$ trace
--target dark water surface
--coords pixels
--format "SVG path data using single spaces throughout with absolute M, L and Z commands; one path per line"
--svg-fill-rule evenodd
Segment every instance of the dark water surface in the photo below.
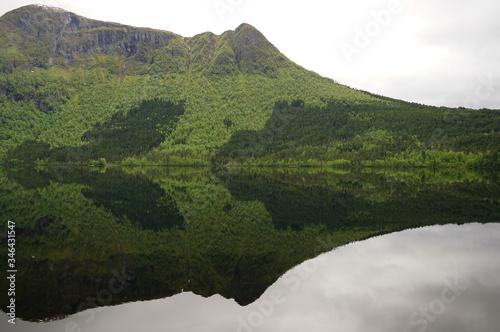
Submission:
M 180 331 L 276 331 L 280 330 L 351 331 L 468 331 L 494 331 L 499 322 L 493 313 L 499 306 L 500 246 L 500 186 L 497 174 L 457 170 L 414 170 L 403 172 L 379 169 L 345 170 L 307 169 L 242 169 L 214 170 L 199 168 L 163 168 L 87 170 L 47 168 L 0 172 L 1 220 L 5 220 L 4 235 L 8 219 L 16 222 L 16 296 L 18 324 L 26 330 L 136 331 L 143 323 L 145 330 Z M 3 280 L 0 297 L 3 312 L 8 302 L 7 282 Z M 2 236 L 1 243 L 5 258 L 0 264 L 6 272 L 6 239 Z M 58 320 L 50 323 L 27 323 L 51 320 Z

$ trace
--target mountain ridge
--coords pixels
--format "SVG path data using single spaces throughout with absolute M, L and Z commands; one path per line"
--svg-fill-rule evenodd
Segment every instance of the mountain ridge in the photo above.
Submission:
M 21 64 L 21 68 L 31 66 L 40 68 L 55 65 L 68 69 L 74 64 L 82 64 L 77 60 L 81 56 L 90 56 L 96 54 L 123 56 L 129 61 L 143 65 L 149 62 L 154 62 L 154 56 L 150 58 L 144 57 L 144 52 L 165 48 L 174 43 L 169 50 L 173 56 L 187 57 L 186 47 L 189 51 L 194 43 L 200 40 L 202 36 L 207 34 L 218 42 L 228 42 L 232 49 L 234 59 L 227 59 L 226 55 L 219 59 L 214 59 L 207 65 L 212 67 L 222 63 L 230 67 L 225 72 L 230 72 L 235 69 L 230 66 L 235 61 L 239 68 L 242 62 L 247 65 L 256 67 L 255 58 L 248 58 L 244 48 L 256 43 L 259 49 L 271 49 L 274 56 L 283 57 L 275 47 L 254 27 L 247 23 L 243 23 L 234 30 L 229 30 L 219 35 L 208 32 L 198 34 L 192 37 L 184 37 L 169 31 L 126 25 L 118 23 L 93 20 L 59 8 L 42 5 L 27 5 L 19 8 L 5 14 L 2 18 L 3 22 L 15 23 L 12 26 L 21 30 L 22 41 L 17 43 L 23 52 L 27 52 L 31 60 Z M 43 38 L 44 45 L 31 50 L 35 38 Z M 15 46 L 15 40 L 4 40 L 6 45 Z M 84 67 L 87 62 L 83 59 Z M 221 45 L 215 45 L 215 49 Z
M 495 142 L 500 132 L 499 111 L 440 108 L 401 101 L 350 88 L 305 69 L 288 59 L 252 25 L 244 23 L 219 35 L 208 32 L 186 37 L 167 31 L 133 27 L 116 23 L 93 20 L 60 9 L 30 5 L 8 12 L 0 18 L 0 114 L 5 129 L 1 136 L 0 160 L 14 163 L 85 163 L 104 158 L 114 163 L 175 165 L 179 164 L 202 165 L 225 163 L 301 165 L 328 165 L 333 163 L 364 165 L 396 165 L 404 161 L 416 166 L 440 165 L 436 158 L 444 160 L 442 164 L 488 166 L 497 165 Z M 103 144 L 122 141 L 137 142 L 127 151 L 123 146 L 114 151 L 102 148 Z M 126 133 L 121 126 L 133 123 L 127 118 L 129 111 L 140 127 Z M 142 143 L 153 137 L 154 145 Z M 383 143 L 386 150 L 373 149 Z M 453 157 L 442 157 L 451 152 Z

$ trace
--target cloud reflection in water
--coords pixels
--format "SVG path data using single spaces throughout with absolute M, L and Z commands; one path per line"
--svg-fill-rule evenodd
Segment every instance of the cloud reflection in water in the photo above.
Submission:
M 95 318 L 89 323 L 89 310 L 79 313 L 60 321 L 39 324 L 17 321 L 14 331 L 68 331 L 68 326 L 77 327 L 71 331 L 180 331 L 316 331 L 382 332 L 445 331 L 497 331 L 500 321 L 498 310 L 500 306 L 500 224 L 470 224 L 438 226 L 405 231 L 350 244 L 306 262 L 287 272 L 254 303 L 242 308 L 233 300 L 227 300 L 218 295 L 207 299 L 190 293 L 182 293 L 167 299 L 132 303 L 95 310 Z M 5 319 L 0 326 L 6 325 Z

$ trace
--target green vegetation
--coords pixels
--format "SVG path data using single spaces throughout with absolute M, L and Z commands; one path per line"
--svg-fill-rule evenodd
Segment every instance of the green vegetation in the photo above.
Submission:
M 8 166 L 0 168 L 0 220 L 16 220 L 16 255 L 19 265 L 16 316 L 33 321 L 60 318 L 95 305 L 86 301 L 107 287 L 117 270 L 135 277 L 120 294 L 113 294 L 112 304 L 167 297 L 188 290 L 206 296 L 217 293 L 243 304 L 252 302 L 286 271 L 310 257 L 356 240 L 413 227 L 454 222 L 496 222 L 500 218 L 498 178 L 495 173 L 481 173 L 464 168 L 499 169 L 500 111 L 440 108 L 408 103 L 355 90 L 306 70 L 288 60 L 254 28 L 246 23 L 219 36 L 207 32 L 188 39 L 168 32 L 95 21 L 48 7 L 26 6 L 0 17 L 0 162 Z M 289 168 L 237 168 L 223 169 L 225 165 L 285 166 Z M 210 166 L 216 167 L 172 168 L 130 167 L 151 165 Z M 5 280 L 0 285 L 0 302 L 6 302 Z M 358 172 L 342 169 L 348 166 L 371 166 Z M 291 166 L 329 166 L 292 169 Z
M 4 32 L 0 49 L 0 117 L 2 124 L 0 160 L 12 163 L 16 160 L 26 163 L 76 163 L 83 164 L 105 158 L 108 163 L 136 165 L 208 165 L 212 163 L 238 163 L 288 165 L 330 165 L 395 165 L 403 160 L 418 166 L 445 166 L 496 167 L 496 148 L 499 112 L 438 108 L 402 102 L 352 89 L 308 71 L 288 60 L 256 29 L 246 23 L 219 36 L 208 33 L 186 38 L 167 32 L 135 28 L 90 20 L 73 14 L 42 7 L 27 6 L 0 17 L 0 30 Z M 63 29 L 56 50 L 49 50 L 35 41 L 40 33 L 54 41 L 56 29 Z M 245 140 L 248 149 L 241 151 L 235 142 Z M 142 40 L 130 37 L 140 30 Z M 105 138 L 96 145 L 96 138 Z M 63 28 L 64 20 L 71 23 Z
M 291 103 L 286 102 L 276 103 L 272 116 L 261 131 L 244 130 L 236 132 L 226 144 L 221 147 L 214 161 L 218 163 L 302 166 L 332 166 L 425 167 L 463 167 L 500 169 L 500 161 L 498 157 L 500 137 L 500 112 L 489 110 L 472 110 L 441 109 L 395 101 L 381 103 L 353 104 L 331 101 L 324 106 L 309 106 L 299 99 Z
M 112 304 L 161 298 L 179 293 L 183 290 L 206 296 L 217 293 L 243 304 L 251 303 L 285 272 L 307 259 L 345 244 L 377 235 L 421 226 L 450 223 L 495 222 L 500 219 L 500 186 L 495 174 L 464 170 L 450 170 L 437 171 L 426 169 L 407 171 L 376 169 L 354 171 L 317 168 L 285 169 L 271 168 L 234 168 L 213 172 L 205 168 L 110 168 L 92 169 L 42 167 L 37 169 L 27 167 L 17 171 L 0 172 L 0 219 L 16 220 L 16 258 L 21 268 L 17 274 L 18 282 L 24 286 L 16 290 L 17 316 L 32 321 L 60 318 L 91 306 L 86 298 L 96 298 L 98 290 L 105 289 L 116 271 L 135 277 L 119 294 L 113 294 Z M 0 283 L 0 302 L 8 301 L 4 283 Z

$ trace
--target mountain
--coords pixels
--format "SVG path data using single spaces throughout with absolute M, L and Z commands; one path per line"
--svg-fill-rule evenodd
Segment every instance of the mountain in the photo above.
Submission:
M 0 160 L 10 165 L 30 163 L 103 163 L 174 165 L 184 164 L 195 165 L 224 164 L 292 165 L 437 166 L 500 167 L 497 156 L 500 137 L 500 112 L 496 110 L 475 110 L 440 108 L 405 102 L 352 89 L 303 68 L 286 58 L 253 26 L 245 24 L 219 35 L 207 32 L 191 37 L 183 37 L 175 33 L 93 20 L 53 7 L 30 5 L 11 11 L 0 18 L 0 116 L 2 127 L 0 135 Z

